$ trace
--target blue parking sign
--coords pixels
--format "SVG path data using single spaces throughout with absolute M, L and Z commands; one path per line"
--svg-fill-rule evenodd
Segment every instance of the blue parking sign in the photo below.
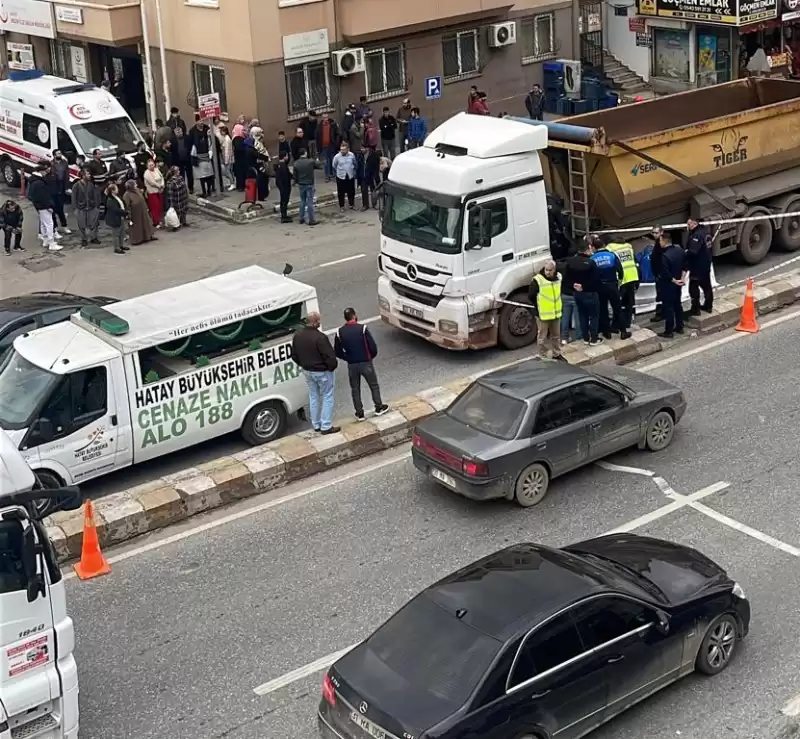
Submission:
M 440 99 L 442 95 L 442 84 L 440 76 L 425 78 L 425 100 L 433 100 Z

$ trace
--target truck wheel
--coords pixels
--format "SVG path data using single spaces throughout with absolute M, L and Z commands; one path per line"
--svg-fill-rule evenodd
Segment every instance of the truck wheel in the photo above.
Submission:
M 288 417 L 284 405 L 278 401 L 266 401 L 251 409 L 246 416 L 241 428 L 241 433 L 246 442 L 254 446 L 264 444 L 278 438 L 284 434 L 288 423 Z
M 15 188 L 20 186 L 20 179 L 19 174 L 16 168 L 10 160 L 6 160 L 3 164 L 2 168 L 3 178 L 5 182 L 9 187 L 13 187 Z
M 800 216 L 795 215 L 783 219 L 780 228 L 775 235 L 775 244 L 778 249 L 785 252 L 793 252 L 800 249 Z M 800 211 L 800 197 L 790 201 L 785 207 L 784 212 L 790 213 Z
M 537 327 L 535 318 L 531 310 L 515 305 L 504 304 L 499 313 L 498 341 L 503 348 L 511 350 L 522 348 L 535 342 L 537 335 Z M 515 303 L 532 305 L 526 294 L 515 294 L 508 298 Z
M 765 220 L 745 222 L 741 231 L 739 241 L 739 254 L 743 262 L 749 265 L 754 265 L 759 263 L 765 258 L 771 246 L 773 235 L 773 226 L 771 220 Z M 765 209 L 755 208 L 745 214 L 747 216 L 770 215 Z

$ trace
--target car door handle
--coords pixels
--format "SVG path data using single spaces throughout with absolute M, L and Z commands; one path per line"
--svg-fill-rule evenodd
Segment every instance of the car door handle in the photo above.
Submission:
M 531 699 L 537 699 L 545 696 L 551 692 L 550 689 L 535 693 L 531 695 Z
M 112 414 L 110 421 L 112 426 L 117 426 L 118 422 L 118 418 L 116 414 L 114 414 L 113 416 Z
M 546 449 L 547 445 L 547 443 L 546 442 L 542 442 L 537 444 L 537 450 L 542 450 Z
M 624 659 L 624 655 L 616 655 L 614 656 L 609 658 L 607 661 L 609 664 L 619 662 Z
M 503 255 L 502 256 L 502 260 L 503 262 L 512 261 L 514 257 L 514 253 L 508 253 Z
M 589 426 L 593 429 L 597 429 L 601 428 L 602 424 L 601 422 L 596 422 L 594 423 L 593 423 Z

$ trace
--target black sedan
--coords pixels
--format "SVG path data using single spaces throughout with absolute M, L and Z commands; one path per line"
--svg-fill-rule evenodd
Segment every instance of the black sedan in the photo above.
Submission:
M 420 593 L 363 642 L 335 663 L 325 677 L 317 719 L 322 739 L 553 739 L 577 739 L 664 687 L 695 671 L 712 676 L 728 667 L 750 626 L 750 606 L 741 587 L 718 565 L 694 549 L 666 541 L 629 534 L 613 534 L 559 549 L 524 543 L 497 552 L 449 576 Z
M 659 452 L 668 446 L 673 438 L 674 428 L 685 412 L 686 402 L 682 391 L 657 377 L 616 366 L 581 368 L 562 363 L 535 359 L 483 375 L 455 399 L 448 409 L 418 423 L 412 436 L 412 455 L 415 466 L 449 489 L 472 499 L 508 498 L 526 507 L 538 504 L 545 496 L 552 478 L 632 446 Z
M 117 301 L 113 298 L 101 297 L 84 297 L 60 292 L 34 292 L 29 294 L 0 300 L 0 359 L 12 345 L 14 340 L 18 336 L 38 328 L 67 320 L 72 313 L 87 305 L 106 305 Z

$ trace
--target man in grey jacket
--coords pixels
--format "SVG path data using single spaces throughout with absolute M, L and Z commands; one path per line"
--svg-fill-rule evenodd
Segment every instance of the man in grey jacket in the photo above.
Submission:
M 306 148 L 300 148 L 298 152 L 299 156 L 294 162 L 293 173 L 293 179 L 298 186 L 300 199 L 299 215 L 300 223 L 306 223 L 310 226 L 316 225 L 314 200 L 315 192 L 315 161 L 309 157 Z
M 81 236 L 81 244 L 86 247 L 89 242 L 93 244 L 99 244 L 98 229 L 100 206 L 99 192 L 92 182 L 92 177 L 87 169 L 82 169 L 80 173 L 80 179 L 75 182 L 72 187 L 72 201 L 74 206 L 77 223 Z

